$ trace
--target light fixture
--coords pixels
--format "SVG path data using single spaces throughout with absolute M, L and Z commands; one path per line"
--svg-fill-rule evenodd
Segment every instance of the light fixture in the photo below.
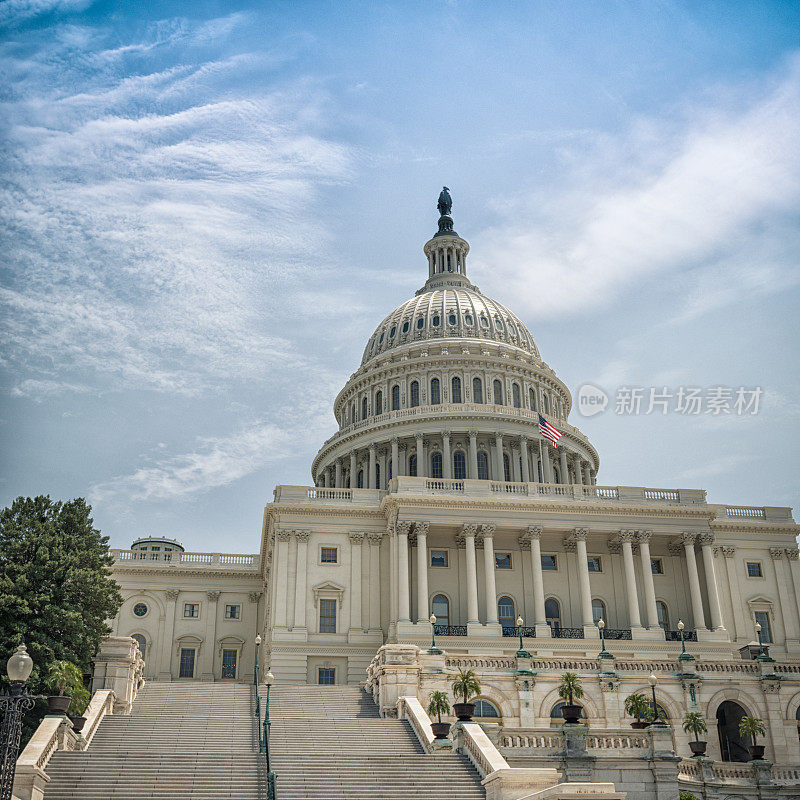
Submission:
M 259 635 L 258 634 L 255 638 L 255 642 L 256 646 L 260 646 L 262 642 L 262 637 Z
M 271 672 L 269 670 L 265 676 L 264 681 L 265 683 L 268 687 L 273 685 L 274 681 L 274 676 Z
M 31 673 L 33 666 L 33 661 L 27 651 L 25 644 L 21 643 L 15 652 L 7 661 L 7 673 L 8 677 L 11 682 L 25 683 L 28 679 Z

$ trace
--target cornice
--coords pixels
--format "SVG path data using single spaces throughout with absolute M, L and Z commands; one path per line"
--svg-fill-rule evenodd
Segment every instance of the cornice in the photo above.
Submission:
M 239 578 L 246 580 L 261 580 L 261 571 L 226 570 L 218 568 L 211 569 L 191 568 L 180 568 L 176 569 L 166 568 L 135 568 L 115 565 L 111 567 L 112 574 L 118 574 L 165 577 L 174 578 L 182 576 Z

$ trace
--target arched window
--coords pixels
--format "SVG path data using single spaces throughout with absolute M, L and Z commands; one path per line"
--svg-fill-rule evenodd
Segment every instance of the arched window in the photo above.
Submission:
M 550 715 L 551 719 L 555 720 L 559 720 L 563 721 L 562 709 L 566 703 L 563 701 L 559 701 L 552 709 Z M 585 719 L 586 715 L 582 707 L 581 712 L 581 719 Z
M 499 405 L 503 405 L 503 398 L 502 385 L 501 380 L 495 379 L 493 383 L 493 392 L 494 404 Z
M 482 383 L 481 379 L 477 377 L 473 379 L 472 389 L 473 387 L 473 402 L 479 404 L 483 404 L 483 396 Z
M 382 391 L 378 390 L 376 394 L 375 401 L 375 414 L 379 415 L 383 413 L 383 398 Z
M 365 395 L 362 399 L 362 419 L 366 419 L 367 417 L 368 403 L 367 398 Z
M 399 385 L 395 384 L 391 390 L 391 410 L 400 410 L 400 389 Z
M 409 458 L 409 476 L 417 476 L 417 458 L 416 454 L 412 454 Z
M 363 470 L 359 470 L 357 474 L 357 488 L 364 488 L 364 474 Z
M 797 723 L 798 733 L 798 737 L 800 740 L 800 707 L 799 705 L 795 715 Z
M 515 382 L 512 386 L 512 396 L 513 406 L 516 408 L 520 408 L 521 406 L 520 386 Z
M 410 387 L 410 406 L 415 407 L 419 406 L 420 399 L 419 394 L 419 384 L 416 380 L 411 382 Z
M 380 480 L 381 480 L 380 471 L 380 464 L 376 463 L 375 468 L 375 488 L 380 489 L 381 485 Z
M 351 408 L 351 414 L 350 419 L 351 423 L 356 421 L 356 403 L 352 401 Z
M 662 601 L 657 601 L 656 604 L 658 619 L 658 623 L 661 628 L 666 631 L 670 631 L 668 610 L 666 604 Z
M 560 609 L 560 603 L 554 598 L 548 598 L 545 602 L 545 610 L 546 622 L 550 625 L 552 630 L 559 630 L 561 626 Z
M 597 623 L 601 618 L 607 623 L 606 608 L 604 602 L 600 599 L 596 598 L 592 600 L 592 613 L 594 622 Z
M 543 407 L 544 413 L 549 414 L 549 401 L 548 396 L 547 394 L 543 394 Z
M 478 479 L 483 480 L 489 480 L 488 459 L 486 452 L 480 450 L 477 454 Z
M 453 457 L 453 477 L 456 479 L 466 479 L 466 460 L 464 452 L 460 450 L 455 450 Z
M 449 611 L 449 600 L 445 595 L 437 594 L 432 598 L 432 613 L 437 617 L 436 628 L 443 626 L 449 626 L 450 622 Z
M 510 461 L 508 455 L 504 453 L 503 456 L 503 461 L 504 479 L 506 482 L 510 482 L 512 478 L 511 472 Z
M 531 411 L 537 411 L 536 394 L 532 386 L 529 390 L 529 405 Z
M 745 742 L 739 731 L 739 721 L 748 714 L 743 707 L 734 701 L 723 701 L 716 711 L 717 727 L 719 737 L 722 760 L 730 762 L 745 762 L 750 760 L 749 746 L 750 742 Z
M 551 466 L 553 477 L 553 483 L 557 484 L 561 482 L 559 474 L 559 467 L 552 463 Z
M 147 647 L 146 644 L 146 640 L 144 636 L 140 634 L 132 634 L 131 637 L 133 639 L 137 642 L 140 653 L 143 660 L 145 660 Z
M 462 403 L 461 383 L 461 379 L 458 377 L 453 377 L 451 381 L 451 387 L 452 403 Z
M 475 706 L 473 717 L 479 718 L 500 719 L 500 714 L 497 708 L 490 701 L 480 698 L 472 700 Z
M 441 479 L 443 475 L 442 464 L 442 456 L 441 452 L 436 451 L 431 454 L 431 477 L 434 478 Z
M 440 382 L 438 378 L 432 378 L 431 383 L 430 390 L 431 404 L 434 405 L 440 404 L 441 402 Z
M 388 465 L 387 472 L 388 480 L 391 481 L 393 477 L 393 463 L 391 459 L 388 461 Z
M 515 624 L 515 612 L 513 599 L 507 596 L 503 596 L 498 601 L 498 615 L 500 625 L 504 627 L 513 627 Z

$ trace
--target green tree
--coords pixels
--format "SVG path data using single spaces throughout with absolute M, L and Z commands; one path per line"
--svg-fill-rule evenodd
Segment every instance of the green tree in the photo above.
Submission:
M 17 498 L 11 506 L 0 511 L 0 661 L 5 662 L 23 638 L 35 665 L 29 684 L 31 691 L 45 693 L 45 682 L 50 663 L 63 660 L 75 663 L 84 674 L 89 672 L 91 659 L 97 653 L 101 640 L 111 632 L 107 621 L 115 616 L 122 602 L 118 586 L 108 571 L 113 562 L 108 546 L 108 539 L 94 528 L 90 506 L 81 498 L 63 502 L 53 502 L 47 495 L 34 498 Z

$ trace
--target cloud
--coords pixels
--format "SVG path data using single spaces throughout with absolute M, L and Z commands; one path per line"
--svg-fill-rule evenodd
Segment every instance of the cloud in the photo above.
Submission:
M 37 380 L 28 379 L 22 381 L 11 389 L 12 396 L 31 398 L 40 403 L 45 398 L 69 393 L 74 394 L 83 394 L 91 392 L 91 388 L 85 385 L 71 383 L 63 381 Z
M 504 216 L 514 220 L 486 231 L 474 249 L 473 267 L 480 282 L 502 286 L 542 317 L 603 306 L 630 286 L 646 281 L 669 280 L 686 270 L 724 264 L 743 251 L 763 254 L 754 272 L 730 288 L 741 296 L 757 282 L 766 291 L 776 291 L 796 268 L 798 237 L 790 236 L 793 252 L 786 254 L 786 233 L 796 225 L 800 185 L 800 57 L 794 57 L 780 76 L 750 96 L 736 108 L 706 106 L 688 109 L 680 120 L 638 121 L 622 141 L 602 139 L 585 155 L 573 154 L 570 183 L 557 196 L 520 195 L 505 203 Z M 686 315 L 701 314 L 714 305 L 702 288 Z M 779 255 L 778 263 L 764 263 L 764 253 Z
M 40 15 L 50 13 L 74 12 L 84 10 L 91 4 L 93 0 L 4 0 L 0 5 L 0 25 L 14 25 Z
M 705 480 L 706 481 L 713 477 L 732 473 L 744 464 L 750 460 L 749 456 L 742 454 L 732 454 L 727 456 L 722 456 L 703 463 L 695 467 L 690 468 L 683 471 L 677 476 L 676 480 L 681 481 Z

